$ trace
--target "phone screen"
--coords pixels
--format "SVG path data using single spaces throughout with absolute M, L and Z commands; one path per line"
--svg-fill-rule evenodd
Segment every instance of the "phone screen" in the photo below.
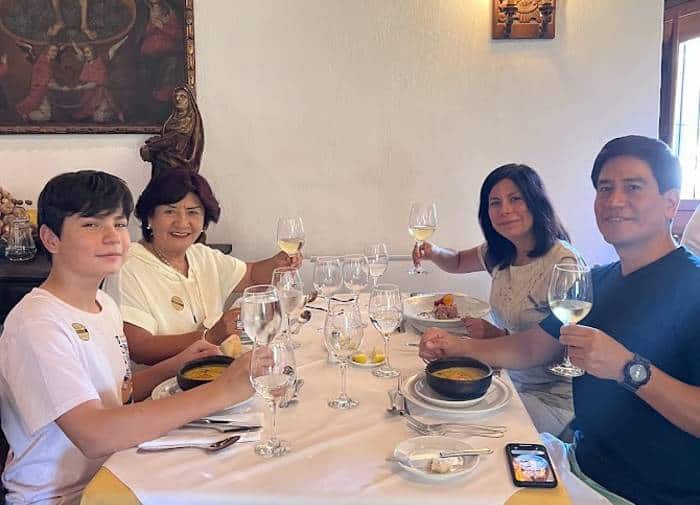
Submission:
M 555 474 L 544 446 L 535 444 L 507 444 L 506 451 L 508 455 L 511 473 L 516 486 L 531 487 L 555 487 L 557 483 Z

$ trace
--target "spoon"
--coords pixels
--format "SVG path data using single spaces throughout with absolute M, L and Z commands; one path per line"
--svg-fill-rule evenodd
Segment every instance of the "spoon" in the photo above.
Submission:
M 295 323 L 297 324 L 291 329 L 290 333 L 294 335 L 298 334 L 301 329 L 303 325 L 310 321 L 311 317 L 311 313 L 308 309 L 301 312 Z

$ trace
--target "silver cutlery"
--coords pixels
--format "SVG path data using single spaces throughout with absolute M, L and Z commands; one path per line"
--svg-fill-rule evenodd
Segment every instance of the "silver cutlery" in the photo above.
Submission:
M 221 450 L 234 444 L 241 438 L 240 435 L 236 435 L 211 443 L 199 444 L 193 443 L 189 443 L 143 447 L 139 447 L 139 451 L 153 452 L 158 451 L 185 448 L 196 448 L 204 450 L 208 452 L 215 452 Z
M 504 433 L 466 426 L 450 428 L 432 428 L 418 425 L 407 419 L 407 426 L 422 435 L 443 436 L 455 435 L 453 436 L 473 436 L 489 438 L 500 438 L 504 437 Z
M 198 420 L 183 425 L 184 428 L 199 428 L 212 429 L 222 433 L 251 431 L 260 429 L 261 425 L 243 425 L 232 423 L 214 423 Z
M 485 455 L 492 454 L 493 450 L 489 448 L 477 448 L 475 449 L 452 450 L 452 451 L 447 450 L 434 453 L 427 453 L 403 457 L 391 456 L 385 460 L 392 462 L 397 462 L 405 464 L 416 461 L 429 460 L 439 458 L 444 458 L 459 457 Z

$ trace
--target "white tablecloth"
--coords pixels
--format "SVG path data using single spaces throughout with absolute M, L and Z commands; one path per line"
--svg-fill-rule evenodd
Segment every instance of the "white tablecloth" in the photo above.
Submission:
M 306 505 L 319 503 L 350 504 L 444 504 L 446 499 L 455 499 L 472 504 L 502 504 L 519 489 L 512 485 L 503 448 L 509 442 L 538 443 L 539 438 L 517 394 L 501 411 L 478 420 L 510 427 L 503 439 L 473 437 L 465 439 L 475 447 L 491 447 L 495 454 L 483 457 L 473 472 L 462 478 L 445 482 L 430 482 L 411 475 L 385 460 L 400 441 L 418 435 L 406 427 L 403 418 L 387 416 L 388 399 L 387 391 L 396 386 L 396 380 L 375 378 L 369 368 L 349 367 L 349 394 L 360 402 L 359 407 L 348 411 L 330 409 L 325 402 L 338 394 L 340 382 L 337 365 L 328 364 L 321 334 L 315 330 L 323 320 L 323 312 L 313 310 L 313 318 L 297 338 L 304 344 L 297 352 L 298 375 L 305 380 L 300 403 L 286 409 L 278 409 L 279 435 L 292 444 L 292 452 L 280 458 L 265 459 L 254 454 L 252 444 L 235 445 L 218 453 L 206 453 L 192 448 L 160 453 L 137 453 L 134 449 L 120 452 L 110 457 L 105 466 L 130 488 L 144 505 L 167 504 L 217 504 L 221 503 Z M 415 333 L 393 334 L 391 349 L 391 362 L 406 377 L 421 370 L 423 365 L 417 355 L 417 348 L 406 346 L 407 341 L 418 342 Z M 370 325 L 365 331 L 366 347 L 381 346 L 380 335 Z M 415 413 L 422 414 L 420 408 L 414 408 Z

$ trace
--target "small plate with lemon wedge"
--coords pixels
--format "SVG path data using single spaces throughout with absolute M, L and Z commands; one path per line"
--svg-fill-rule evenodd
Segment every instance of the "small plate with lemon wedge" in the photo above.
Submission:
M 361 351 L 353 355 L 351 359 L 352 364 L 358 367 L 369 368 L 373 368 L 379 366 L 383 364 L 385 360 L 384 353 L 379 352 L 375 349 L 368 351 Z

